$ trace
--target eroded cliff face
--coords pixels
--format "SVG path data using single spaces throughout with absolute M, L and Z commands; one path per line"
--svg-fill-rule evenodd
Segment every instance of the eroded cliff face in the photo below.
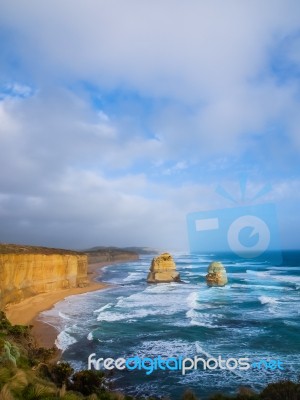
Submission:
M 65 288 L 80 287 L 88 285 L 87 270 L 87 256 L 83 254 L 72 252 L 67 252 L 64 254 L 62 250 L 58 251 L 59 254 L 54 254 L 55 250 L 51 248 L 52 252 L 45 251 L 46 254 L 35 252 L 32 253 L 24 251 L 19 254 L 13 253 L 0 253 L 0 307 L 4 308 L 7 303 L 15 303 L 39 293 L 47 292 Z

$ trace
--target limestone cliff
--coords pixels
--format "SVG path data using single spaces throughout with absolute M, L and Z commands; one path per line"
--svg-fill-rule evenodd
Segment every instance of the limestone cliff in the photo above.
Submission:
M 30 297 L 36 294 L 66 288 L 86 286 L 88 284 L 87 271 L 87 256 L 82 253 L 65 250 L 37 247 L 0 244 L 0 307 L 4 308 L 6 304 L 19 302 L 25 298 Z
M 224 286 L 226 285 L 228 281 L 226 272 L 225 268 L 221 262 L 211 262 L 208 268 L 208 273 L 206 276 L 206 281 L 208 286 Z
M 153 258 L 147 280 L 148 283 L 171 282 L 180 282 L 180 276 L 176 269 L 176 265 L 172 257 L 169 253 L 163 253 L 157 257 Z

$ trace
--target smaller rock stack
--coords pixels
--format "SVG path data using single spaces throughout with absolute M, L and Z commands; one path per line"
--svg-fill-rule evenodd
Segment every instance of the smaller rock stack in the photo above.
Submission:
M 206 276 L 206 281 L 208 286 L 224 286 L 226 285 L 228 281 L 226 272 L 225 268 L 221 262 L 211 262 L 208 268 L 208 273 Z
M 148 283 L 159 283 L 180 282 L 180 276 L 176 269 L 176 265 L 172 257 L 169 253 L 163 253 L 157 257 L 153 258 L 147 280 Z

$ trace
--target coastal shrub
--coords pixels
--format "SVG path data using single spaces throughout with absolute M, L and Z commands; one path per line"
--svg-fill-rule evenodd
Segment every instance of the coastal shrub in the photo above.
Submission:
M 1 390 L 0 392 L 0 396 L 1 400 L 14 400 L 14 398 L 12 394 L 6 384 Z
M 68 392 L 64 395 L 64 396 L 59 399 L 62 400 L 79 400 L 84 398 L 84 396 L 78 393 L 74 393 L 70 391 Z
M 22 392 L 22 396 L 21 398 L 25 400 L 40 400 L 44 399 L 45 400 L 46 398 L 53 399 L 57 398 L 56 393 L 57 392 L 47 386 L 42 385 L 37 383 L 36 384 L 30 383 L 30 384 L 26 386 L 24 390 Z
M 27 369 L 31 366 L 30 365 L 28 357 L 24 356 L 25 355 L 20 355 L 20 356 L 17 361 L 17 364 L 18 368 L 25 369 Z
M 236 395 L 232 396 L 224 394 L 219 393 L 215 394 L 210 397 L 209 396 L 209 400 L 260 400 L 260 398 L 258 394 L 252 393 L 248 392 L 250 393 L 245 392 L 247 393 L 240 393 Z
M 300 400 L 300 384 L 287 380 L 285 381 L 281 381 L 274 383 L 269 384 L 265 389 L 261 392 L 260 397 L 261 400 Z
M 48 349 L 41 347 L 37 347 L 31 346 L 28 350 L 28 358 L 32 366 L 36 365 L 41 362 L 46 363 L 56 352 L 56 348 L 54 347 Z
M 17 347 L 15 346 L 7 340 L 1 342 L 0 353 L 0 363 L 3 365 L 9 365 L 10 362 L 13 366 L 17 366 L 17 360 L 20 356 L 20 353 Z
M 182 397 L 183 400 L 200 400 L 195 394 L 192 390 L 188 389 L 184 392 L 184 393 Z
M 259 398 L 258 394 L 251 389 L 252 388 L 244 387 L 240 387 L 238 391 L 237 400 L 258 400 Z
M 12 325 L 7 318 L 4 312 L 0 310 L 0 333 L 10 335 L 16 338 L 24 337 L 28 338 L 30 333 L 30 327 L 23 325 Z
M 237 394 L 235 395 L 230 395 L 219 393 L 217 393 L 213 395 L 208 399 L 212 400 L 260 400 L 260 399 L 259 395 L 250 388 L 246 387 L 240 387 Z
M 72 377 L 72 383 L 68 385 L 71 390 L 79 392 L 86 396 L 90 395 L 94 393 L 100 393 L 103 388 L 104 381 L 105 375 L 102 371 L 84 370 L 75 373 Z
M 54 365 L 50 368 L 50 371 L 51 377 L 53 381 L 54 382 L 61 387 L 64 383 L 66 383 L 71 376 L 74 372 L 74 370 L 69 363 L 65 362 L 61 362 L 61 363 Z
M 4 384 L 6 384 L 10 379 L 12 375 L 12 374 L 10 369 L 5 367 L 1 367 L 0 370 L 0 388 L 2 388 Z
M 97 394 L 99 395 L 93 394 L 88 397 L 89 400 L 99 399 L 100 400 L 124 400 L 124 396 L 123 394 L 118 392 L 103 391 L 100 393 Z M 147 400 L 151 400 L 151 398 L 147 398 Z
M 85 399 L 89 400 L 97 400 L 100 398 L 95 394 L 96 393 L 92 394 Z
M 217 393 L 209 397 L 209 400 L 232 400 L 237 398 L 235 397 L 229 396 L 219 393 Z
M 0 331 L 7 333 L 11 327 L 12 326 L 8 319 L 6 317 L 5 313 L 2 311 L 0 311 Z
M 133 398 L 134 397 L 124 395 L 123 393 L 119 392 L 111 392 L 113 396 L 113 399 L 116 400 L 132 400 Z M 163 400 L 163 398 L 161 399 Z
M 29 328 L 28 326 L 20 325 L 12 325 L 9 329 L 9 334 L 16 338 L 18 338 L 23 337 L 28 338 L 30 329 Z
M 9 371 L 10 375 L 9 377 L 5 372 L 6 377 L 6 381 L 4 385 L 3 385 L 1 389 L 0 396 L 1 400 L 12 399 L 18 399 L 23 397 L 21 395 L 20 397 L 20 392 L 27 386 L 28 382 L 26 374 L 23 370 L 13 369 Z

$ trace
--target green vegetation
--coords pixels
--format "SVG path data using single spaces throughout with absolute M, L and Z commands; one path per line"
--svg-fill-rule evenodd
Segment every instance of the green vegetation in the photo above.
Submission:
M 57 364 L 51 362 L 51 358 L 55 354 L 55 349 L 46 349 L 36 347 L 30 332 L 31 327 L 16 325 L 12 326 L 5 316 L 4 312 L 0 311 L 0 400 L 52 400 L 56 399 L 71 400 L 84 399 L 95 400 L 99 399 L 104 400 L 130 400 L 131 398 L 115 392 L 110 392 L 107 388 L 106 378 L 103 372 L 93 371 L 82 371 L 74 373 L 73 369 L 68 363 L 64 362 Z
M 85 250 L 85 254 L 88 256 L 89 264 L 101 262 L 114 262 L 128 260 L 136 260 L 139 258 L 138 253 L 124 249 L 120 248 L 112 247 L 96 247 Z
M 232 396 L 221 394 L 216 394 L 210 397 L 210 400 L 300 400 L 300 383 L 296 383 L 288 380 L 285 380 L 273 383 L 268 384 L 266 388 L 261 392 L 257 393 L 250 389 L 249 388 L 241 387 L 236 395 Z M 183 395 L 183 400 L 201 400 L 195 396 L 192 398 L 192 392 L 188 391 Z
M 14 244 L 0 243 L 0 254 L 43 254 L 48 255 L 59 254 L 63 255 L 67 254 L 72 255 L 82 255 L 85 253 L 71 250 L 60 249 L 37 246 L 20 245 Z
M 150 255 L 159 254 L 160 252 L 156 249 L 145 247 L 133 247 L 135 246 L 129 247 L 123 247 L 123 248 L 111 246 L 97 246 L 85 250 L 86 253 L 101 251 L 105 252 L 106 251 L 124 253 L 122 252 L 127 252 L 142 255 Z
M 56 364 L 51 361 L 56 349 L 49 349 L 37 348 L 30 332 L 31 327 L 10 324 L 4 313 L 0 310 L 0 400 L 77 400 L 81 399 L 94 400 L 134 400 L 134 398 L 121 393 L 113 392 L 109 389 L 109 383 L 105 373 L 98 371 L 84 371 L 74 372 L 73 368 L 66 361 Z M 260 393 L 256 393 L 247 388 L 240 388 L 239 393 L 234 396 L 219 394 L 212 395 L 209 400 L 300 400 L 300 384 L 288 380 L 270 384 Z M 183 400 L 200 400 L 190 389 L 183 394 Z

